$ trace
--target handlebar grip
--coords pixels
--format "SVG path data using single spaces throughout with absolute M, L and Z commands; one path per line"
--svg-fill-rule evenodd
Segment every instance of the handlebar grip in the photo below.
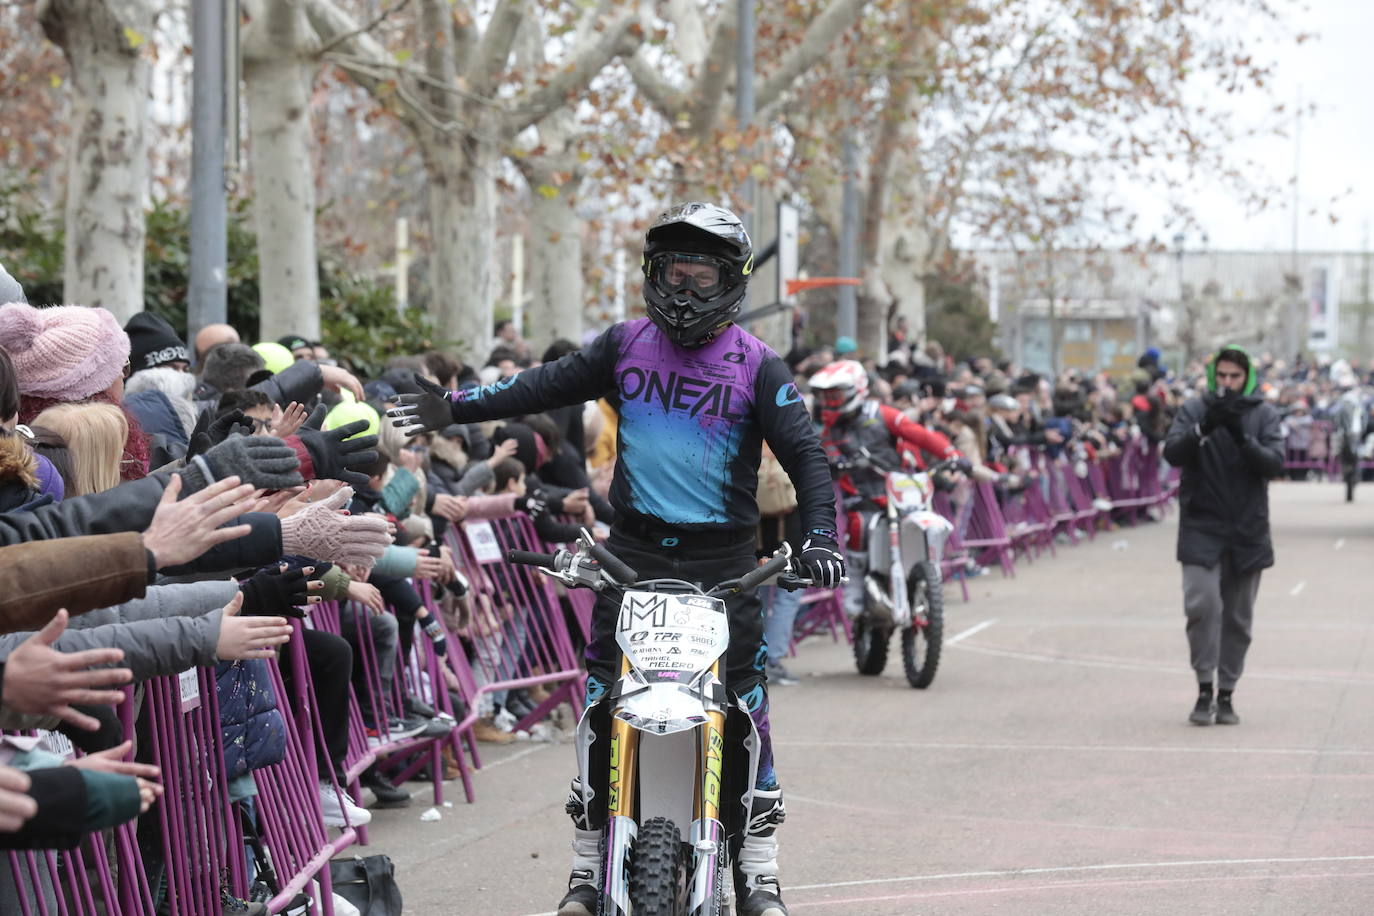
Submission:
M 551 570 L 555 568 L 555 555 L 551 554 L 512 549 L 507 552 L 507 561 L 512 564 L 540 567 Z
M 737 587 L 740 591 L 751 589 L 761 582 L 786 569 L 790 563 L 790 556 L 780 554 L 773 557 L 766 563 L 747 573 L 739 579 Z
M 596 559 L 604 571 L 608 573 L 620 584 L 626 586 L 632 585 L 638 581 L 639 577 L 638 573 L 614 555 L 602 543 L 597 543 L 590 550 L 592 557 Z

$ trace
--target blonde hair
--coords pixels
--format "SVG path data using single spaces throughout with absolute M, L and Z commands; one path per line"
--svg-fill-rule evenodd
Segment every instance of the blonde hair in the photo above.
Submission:
M 74 404 L 62 404 L 47 408 L 34 419 L 33 424 L 45 427 L 60 435 L 67 443 L 72 469 L 71 488 L 66 495 L 71 496 L 102 492 L 120 484 L 120 463 L 128 433 L 128 423 L 121 409 L 115 405 L 97 402 Z

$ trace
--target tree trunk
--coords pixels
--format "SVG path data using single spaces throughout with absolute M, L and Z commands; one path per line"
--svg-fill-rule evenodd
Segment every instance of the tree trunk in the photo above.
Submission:
M 556 187 L 541 181 L 540 172 L 531 172 L 530 238 L 526 249 L 531 300 L 526 312 L 527 339 L 534 354 L 540 353 L 555 339 L 564 338 L 580 345 L 583 330 L 584 294 L 582 228 L 576 211 L 577 197 L 575 190 L 580 183 L 576 178 L 557 188 L 558 194 L 540 193 L 540 187 Z
M 144 308 L 145 198 L 148 180 L 146 124 L 151 68 L 140 48 L 152 38 L 153 16 L 149 6 L 130 0 L 54 0 L 39 11 L 46 36 L 61 48 L 69 63 L 73 93 L 72 119 L 75 129 L 69 143 L 65 222 L 64 298 L 69 302 L 107 308 L 122 322 Z
M 258 247 L 261 302 L 259 338 L 271 341 L 287 334 L 298 334 L 314 341 L 320 337 L 319 293 L 315 231 L 315 185 L 312 167 L 308 93 L 312 68 L 304 63 L 302 40 L 308 29 L 295 0 L 260 0 L 248 7 L 256 14 L 244 35 L 245 69 L 251 138 L 250 156 L 254 185 L 253 208 Z
M 497 195 L 495 179 L 501 155 L 477 139 L 444 137 L 427 146 L 427 175 L 430 180 L 429 200 L 431 243 L 430 255 L 431 305 L 443 341 L 453 344 L 465 361 L 481 364 L 486 359 L 493 329 L 495 287 L 493 274 Z

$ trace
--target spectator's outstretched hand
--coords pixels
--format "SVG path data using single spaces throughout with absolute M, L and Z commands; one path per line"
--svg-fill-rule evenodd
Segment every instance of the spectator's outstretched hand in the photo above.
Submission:
M 262 569 L 240 584 L 244 612 L 251 615 L 272 614 L 282 614 L 303 619 L 306 615 L 301 606 L 320 603 L 320 596 L 310 594 L 324 588 L 323 581 L 309 579 L 315 568 L 311 566 L 289 569 L 284 564 Z
M 12 767 L 0 766 L 0 833 L 15 833 L 31 818 L 37 813 L 37 802 L 27 794 L 31 786 L 30 777 L 25 773 Z
M 361 402 L 366 400 L 366 394 L 360 381 L 351 373 L 340 367 L 335 366 L 319 365 L 322 375 L 323 386 L 337 392 L 346 388 L 354 397 L 356 401 Z
M 187 493 L 195 492 L 219 480 L 232 476 L 237 476 L 255 488 L 273 490 L 292 488 L 304 484 L 295 451 L 282 440 L 266 436 L 233 436 L 188 463 L 181 475 L 185 480 Z
M 315 477 L 321 479 L 337 479 L 354 486 L 366 486 L 369 480 L 368 475 L 353 469 L 373 465 L 378 459 L 377 447 L 378 435 L 357 436 L 368 426 L 367 420 L 358 420 L 325 432 L 305 427 L 298 430 L 297 435 L 309 454 L 314 468 Z
M 278 438 L 284 439 L 296 433 L 305 423 L 308 415 L 304 406 L 293 400 L 284 411 L 279 405 L 274 404 L 272 410 L 272 418 L 268 427 L 268 435 Z
M 345 486 L 326 499 L 311 504 L 281 521 L 284 553 L 301 555 L 333 562 L 354 564 L 370 569 L 391 542 L 386 519 L 377 514 L 349 515 L 344 508 L 353 497 L 353 490 Z
M 0 692 L 5 707 L 22 713 L 54 716 L 84 730 L 95 731 L 100 727 L 99 721 L 72 708 L 72 704 L 91 704 L 114 705 L 124 700 L 124 691 L 114 688 L 132 681 L 132 672 L 126 668 L 92 667 L 113 665 L 123 660 L 124 654 L 122 649 L 94 649 L 65 654 L 52 646 L 66 629 L 68 617 L 66 609 L 62 609 L 43 629 L 33 634 L 12 652 L 5 663 L 3 687 Z
M 398 405 L 387 412 L 394 426 L 400 428 L 406 436 L 412 437 L 427 432 L 438 430 L 454 422 L 452 414 L 450 392 L 417 373 L 415 377 L 416 384 L 422 389 L 422 394 L 403 394 L 398 397 Z
M 216 418 L 211 411 L 207 410 L 202 412 L 190 435 L 186 457 L 188 461 L 195 456 L 204 453 L 230 436 L 235 433 L 247 435 L 252 433 L 253 427 L 242 410 L 230 411 Z
M 123 759 L 129 754 L 133 747 L 132 741 L 126 741 L 116 747 L 67 761 L 66 765 L 82 769 L 133 776 L 155 781 L 160 779 L 160 770 L 156 765 L 127 760 Z
M 164 491 L 149 528 L 144 533 L 144 547 L 153 553 L 158 568 L 167 568 L 190 562 L 218 544 L 247 535 L 252 528 L 247 524 L 226 528 L 219 527 L 253 509 L 254 502 L 252 486 L 240 485 L 237 476 L 216 482 L 178 502 L 183 483 L 179 475 L 173 475 Z
M 239 616 L 243 603 L 243 595 L 239 592 L 223 610 L 220 632 L 216 649 L 216 657 L 222 661 L 274 657 L 276 647 L 290 640 L 292 629 L 287 619 L 279 617 L 245 617 Z

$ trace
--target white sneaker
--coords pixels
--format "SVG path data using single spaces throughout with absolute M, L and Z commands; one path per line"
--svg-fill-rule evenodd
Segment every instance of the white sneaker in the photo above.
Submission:
M 346 792 L 337 791 L 332 783 L 320 782 L 319 793 L 323 823 L 330 827 L 359 826 L 368 824 L 372 818 L 371 812 L 356 805 Z

